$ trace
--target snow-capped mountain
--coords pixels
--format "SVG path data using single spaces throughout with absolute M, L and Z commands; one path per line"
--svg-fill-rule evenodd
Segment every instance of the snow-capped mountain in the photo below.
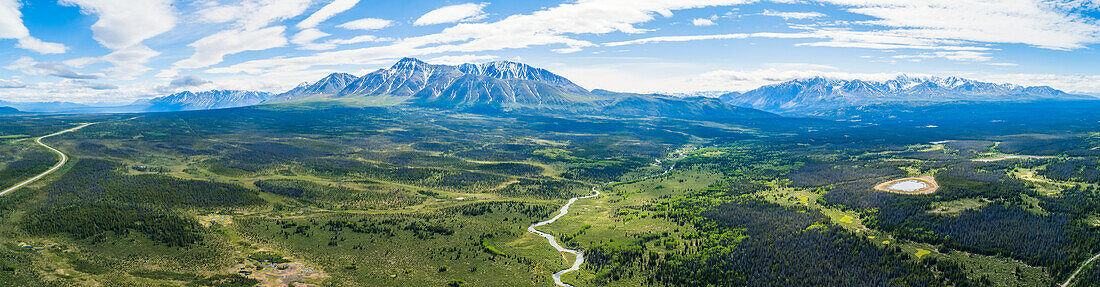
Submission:
M 743 93 L 729 93 L 720 98 L 731 104 L 784 114 L 797 115 L 807 115 L 839 108 L 890 103 L 904 103 L 921 102 L 930 103 L 960 101 L 993 102 L 1014 102 L 1048 100 L 1079 100 L 1096 99 L 1087 96 L 1073 95 L 1045 86 L 1027 87 L 1011 84 L 996 84 L 955 77 L 913 77 L 902 75 L 893 79 L 882 81 L 846 80 L 832 79 L 818 77 L 794 80 L 762 87 Z
M 545 70 L 514 62 L 494 62 L 482 64 L 464 64 L 459 66 L 437 65 L 429 64 L 414 58 L 404 58 L 388 69 L 381 69 L 355 80 L 339 93 L 340 97 L 385 95 L 404 97 L 412 97 L 412 101 L 432 105 L 459 106 L 482 105 L 497 105 L 513 103 L 528 104 L 550 104 L 561 103 L 567 94 L 583 94 L 587 91 L 568 80 Z
M 333 74 L 313 84 L 305 84 L 273 98 L 267 102 L 277 102 L 317 96 L 331 98 L 358 98 L 393 97 L 408 104 L 448 109 L 468 109 L 482 111 L 497 111 L 523 109 L 563 113 L 613 115 L 635 117 L 659 116 L 685 118 L 745 118 L 773 117 L 773 114 L 733 106 L 712 98 L 684 98 L 661 95 L 646 95 L 587 90 L 564 77 L 555 74 L 547 70 L 520 63 L 504 61 L 476 64 L 463 64 L 456 66 L 430 64 L 414 58 L 403 58 L 388 68 L 381 69 L 358 78 L 354 78 L 347 74 Z
M 333 74 L 313 84 L 305 84 L 273 98 L 269 102 L 292 100 L 314 96 L 337 97 L 359 97 L 382 96 L 407 97 L 410 102 L 431 105 L 458 106 L 518 104 L 560 104 L 568 94 L 585 94 L 589 92 L 565 78 L 554 74 L 546 70 L 519 63 L 502 61 L 479 64 L 464 64 L 456 66 L 430 64 L 414 58 L 404 58 L 389 68 L 385 68 L 357 78 L 348 74 Z
M 255 105 L 264 102 L 273 96 L 269 93 L 254 91 L 224 90 L 212 90 L 197 93 L 186 91 L 152 99 L 148 101 L 148 106 L 147 111 L 172 111 L 201 110 L 227 108 Z
M 355 80 L 339 93 L 340 97 L 357 96 L 370 96 L 387 95 L 403 97 L 410 97 L 422 91 L 439 91 L 459 77 L 464 75 L 454 67 L 443 65 L 434 65 L 412 58 L 405 58 L 395 63 L 392 67 L 378 70 Z
M 346 73 L 333 73 L 314 83 L 303 83 L 291 90 L 277 95 L 268 100 L 273 102 L 304 98 L 315 96 L 336 95 L 359 77 Z
M 525 64 L 507 61 L 496 61 L 482 64 L 464 64 L 457 66 L 458 70 L 469 75 L 484 76 L 498 79 L 509 80 L 521 80 L 541 82 L 553 85 L 567 92 L 580 93 L 584 93 L 588 91 L 565 78 L 540 68 L 535 68 Z

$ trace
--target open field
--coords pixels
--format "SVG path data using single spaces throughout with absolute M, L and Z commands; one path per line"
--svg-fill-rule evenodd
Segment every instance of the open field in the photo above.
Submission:
M 973 161 L 980 162 L 994 162 L 998 161 L 1020 159 L 1020 160 L 1039 159 L 1044 159 L 1053 158 L 1050 156 L 1042 156 L 1020 155 L 998 155 L 1000 156 L 989 157 L 983 158 L 973 159 Z

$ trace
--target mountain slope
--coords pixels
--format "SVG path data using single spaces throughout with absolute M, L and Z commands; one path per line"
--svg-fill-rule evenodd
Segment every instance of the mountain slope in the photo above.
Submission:
M 636 117 L 649 117 L 653 116 L 698 119 L 722 119 L 772 117 L 776 115 L 756 110 L 732 106 L 713 98 L 684 98 L 659 95 L 648 95 L 610 92 L 601 90 L 589 91 L 567 79 L 547 70 L 520 63 L 501 61 L 479 64 L 464 64 L 456 66 L 430 64 L 413 58 L 404 58 L 389 68 L 381 69 L 357 79 L 349 84 L 334 97 L 341 98 L 367 98 L 381 96 L 406 98 L 406 104 L 443 109 L 489 112 L 516 111 L 543 112 L 558 114 Z
M 901 75 L 894 79 L 879 82 L 873 81 L 828 79 L 820 77 L 796 80 L 765 86 L 743 93 L 730 93 L 719 97 L 725 102 L 740 106 L 754 108 L 786 115 L 811 115 L 840 108 L 891 103 L 911 103 L 916 102 L 935 103 L 957 101 L 1020 102 L 1044 100 L 1080 100 L 1095 99 L 1087 96 L 1072 95 L 1046 86 L 1034 87 L 1026 87 L 1010 84 L 995 84 L 954 77 L 924 77 L 920 78 Z
M 216 109 L 237 107 L 255 105 L 264 102 L 273 96 L 272 94 L 264 92 L 231 90 L 212 90 L 196 93 L 187 91 L 152 99 L 148 101 L 146 111 L 176 111 L 199 110 Z
M 494 62 L 483 64 L 464 64 L 459 66 L 435 65 L 411 58 L 404 58 L 389 68 L 376 71 L 355 80 L 339 93 L 339 97 L 387 96 L 409 97 L 411 102 L 415 104 L 439 107 L 451 106 L 456 107 L 520 105 L 555 105 L 567 103 L 570 95 L 585 95 L 588 91 L 562 77 L 545 70 L 514 62 Z
M 285 101 L 305 98 L 315 96 L 320 96 L 333 95 L 337 94 L 358 78 L 351 74 L 345 73 L 333 73 L 312 84 L 307 83 L 303 83 L 291 90 L 274 96 L 266 101 L 273 102 Z
M 458 78 L 465 75 L 453 67 L 444 65 L 432 65 L 413 58 L 405 58 L 394 64 L 391 68 L 378 70 L 355 80 L 339 93 L 339 97 L 388 95 L 402 97 L 410 97 L 422 92 L 432 93 L 433 91 L 437 93 Z
M 554 86 L 566 92 L 577 93 L 586 93 L 588 91 L 565 78 L 540 68 L 536 68 L 520 63 L 505 61 L 497 61 L 483 64 L 462 64 L 457 67 L 461 72 L 471 75 L 482 76 L 505 80 L 519 80 L 539 82 Z
M 20 114 L 23 113 L 19 110 L 15 108 L 3 106 L 0 106 L 0 115 L 7 115 Z

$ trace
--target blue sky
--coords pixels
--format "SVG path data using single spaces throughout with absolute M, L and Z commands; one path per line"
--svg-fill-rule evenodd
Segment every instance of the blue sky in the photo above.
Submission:
M 0 0 L 0 100 L 18 101 L 127 102 L 183 90 L 246 89 L 280 92 L 336 71 L 363 75 L 407 56 L 442 64 L 511 60 L 546 68 L 586 87 L 632 92 L 681 92 L 748 89 L 794 78 L 820 76 L 839 78 L 886 79 L 900 74 L 968 77 L 991 82 L 1051 86 L 1071 92 L 1100 95 L 1100 2 L 1085 0 L 790 0 L 768 1 L 732 0 L 571 0 L 567 1 L 285 0 L 141 0 Z

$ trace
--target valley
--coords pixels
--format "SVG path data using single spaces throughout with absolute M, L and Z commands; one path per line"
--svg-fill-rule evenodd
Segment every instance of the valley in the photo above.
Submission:
M 323 286 L 996 286 L 1087 286 L 1098 279 L 1100 267 L 1086 263 L 1100 251 L 1100 207 L 1094 103 L 1073 99 L 1037 104 L 981 102 L 867 106 L 851 119 L 786 117 L 728 103 L 722 99 L 589 91 L 543 69 L 507 61 L 450 66 L 406 58 L 362 77 L 338 73 L 279 94 L 220 91 L 185 93 L 148 102 L 165 112 L 104 114 L 13 114 L 0 125 L 0 182 L 19 190 L 0 197 L 0 282 L 14 285 Z M 1059 112 L 1040 117 L 1022 111 L 1036 108 Z
M 0 0 L 0 286 L 57 287 L 529 287 L 1100 287 L 1100 0 L 800 1 L 707 0 L 405 1 L 317 0 Z
M 929 130 L 925 134 L 888 135 L 893 127 L 869 127 L 817 120 L 751 120 L 715 122 L 654 117 L 636 119 L 516 113 L 470 113 L 414 107 L 355 107 L 269 105 L 237 109 L 132 115 L 49 116 L 10 123 L 3 129 L 14 138 L 53 132 L 35 121 L 56 122 L 54 132 L 76 123 L 99 122 L 51 138 L 52 146 L 72 158 L 60 170 L 1 198 L 5 247 L 0 253 L 17 272 L 0 273 L 0 280 L 17 284 L 76 282 L 108 284 L 308 284 L 534 286 L 564 285 L 601 286 L 732 284 L 785 281 L 800 285 L 874 283 L 915 286 L 941 285 L 1040 286 L 1061 282 L 1082 266 L 1074 280 L 1090 281 L 1098 272 L 1082 263 L 1095 254 L 1092 219 L 1100 214 L 1093 206 L 1096 186 L 1079 168 L 1093 151 L 1089 136 L 1053 136 L 1039 149 L 1029 147 L 1030 138 L 1013 136 L 1037 132 L 1029 126 L 981 139 Z M 935 193 L 895 194 L 873 190 L 879 183 L 913 177 L 932 177 L 939 189 Z M 41 162 L 42 171 L 53 161 L 16 138 L 4 144 L 5 155 Z M 1042 156 L 977 162 L 992 148 L 1004 154 L 1037 154 Z M 54 244 L 39 250 L 19 247 L 28 241 Z M 825 250 L 857 252 L 862 256 L 840 258 Z M 1000 230 L 1003 219 L 1015 222 L 1014 232 Z M 928 138 L 968 139 L 930 144 Z M 1060 183 L 1036 182 L 1026 174 Z M 561 243 L 558 251 L 547 240 Z M 814 274 L 844 274 L 825 278 Z

